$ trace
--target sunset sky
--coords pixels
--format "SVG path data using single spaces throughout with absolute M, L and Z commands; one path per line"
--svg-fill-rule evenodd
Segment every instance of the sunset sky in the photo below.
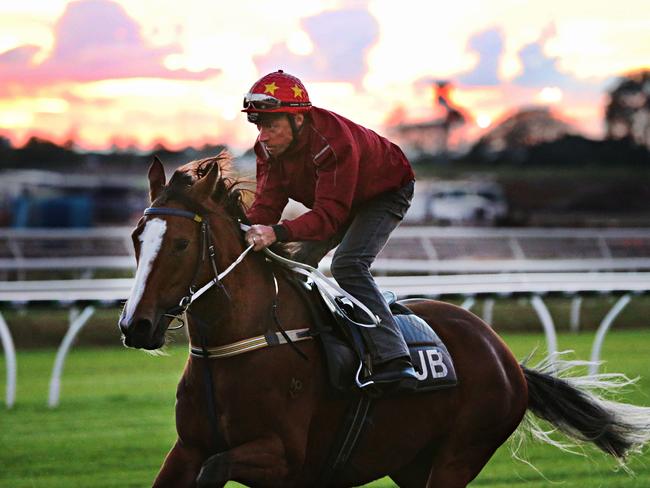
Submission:
M 72 139 L 83 149 L 107 149 L 115 145 L 149 148 L 160 141 L 175 149 L 189 144 L 226 143 L 238 154 L 251 146 L 256 132 L 239 111 L 243 95 L 259 76 L 279 68 L 302 78 L 315 105 L 328 108 L 379 131 L 399 112 L 408 122 L 434 118 L 430 82 L 446 78 L 454 82 L 453 101 L 473 115 L 469 133 L 475 135 L 518 106 L 552 105 L 585 134 L 601 137 L 605 92 L 619 74 L 650 66 L 650 11 L 647 0 L 457 0 L 453 2 L 403 0 L 211 1 L 189 0 L 24 0 L 0 4 L 0 133 L 18 145 L 34 134 L 60 143 Z

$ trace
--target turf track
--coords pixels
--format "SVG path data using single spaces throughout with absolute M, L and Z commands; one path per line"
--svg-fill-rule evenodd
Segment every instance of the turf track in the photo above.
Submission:
M 168 357 L 151 357 L 141 352 L 119 348 L 81 348 L 73 350 L 66 363 L 60 407 L 54 411 L 46 408 L 49 375 L 54 357 L 54 350 L 24 351 L 18 354 L 19 369 L 17 402 L 13 411 L 0 410 L 0 488 L 137 487 L 149 486 L 167 450 L 175 437 L 173 414 L 175 386 L 185 360 L 186 350 L 178 346 L 171 349 Z M 614 470 L 615 462 L 590 449 L 585 451 L 590 457 L 574 456 L 530 442 L 527 456 L 544 475 L 511 458 L 507 446 L 501 448 L 472 486 L 497 488 L 518 486 L 533 487 L 559 486 L 563 488 L 604 487 L 650 487 L 650 452 L 630 463 L 637 475 L 633 479 L 623 472 Z M 603 356 L 607 363 L 605 369 L 643 377 L 636 388 L 630 391 L 626 399 L 635 403 L 650 406 L 650 330 L 611 331 L 605 342 Z M 519 358 L 524 357 L 536 346 L 543 350 L 545 342 L 541 334 L 510 334 L 504 337 Z M 585 332 L 579 335 L 560 334 L 560 349 L 574 349 L 578 358 L 587 358 L 593 335 Z M 5 370 L 3 360 L 0 369 L 0 387 L 4 398 Z M 367 486 L 378 487 L 394 486 L 388 478 Z

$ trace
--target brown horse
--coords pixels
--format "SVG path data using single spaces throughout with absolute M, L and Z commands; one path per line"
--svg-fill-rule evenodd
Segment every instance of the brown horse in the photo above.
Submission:
M 308 328 L 313 318 L 298 291 L 281 272 L 276 280 L 262 254 L 250 252 L 222 281 L 214 278 L 244 254 L 246 247 L 237 219 L 243 217 L 240 192 L 222 172 L 225 156 L 180 166 L 167 185 L 162 164 L 156 159 L 149 170 L 151 205 L 132 234 L 138 263 L 134 287 L 119 322 L 127 346 L 152 350 L 162 347 L 171 320 L 191 303 L 188 327 L 193 354 L 189 357 L 177 391 L 176 418 L 178 439 L 167 456 L 153 486 L 162 487 L 222 486 L 230 479 L 252 486 L 316 486 L 320 478 L 348 401 L 330 392 L 326 377 L 318 340 L 297 341 L 293 346 L 308 357 L 307 362 L 287 345 L 256 349 L 257 339 L 276 327 L 271 310 L 278 303 L 277 318 L 288 329 Z M 650 439 L 650 409 L 601 401 L 549 373 L 525 368 L 519 364 L 502 340 L 478 317 L 454 305 L 425 299 L 408 302 L 408 307 L 427 322 L 443 340 L 454 359 L 459 382 L 456 387 L 423 394 L 401 394 L 375 400 L 369 427 L 364 431 L 346 467 L 330 484 L 334 486 L 355 486 L 389 475 L 399 486 L 462 488 L 475 478 L 499 446 L 516 430 L 528 409 L 581 440 L 591 440 L 608 453 L 621 458 Z M 199 298 L 187 292 L 212 281 Z M 222 351 L 220 359 L 201 357 L 201 351 Z

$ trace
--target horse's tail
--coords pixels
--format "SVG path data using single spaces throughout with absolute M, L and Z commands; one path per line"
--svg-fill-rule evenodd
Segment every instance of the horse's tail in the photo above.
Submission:
M 577 368 L 586 368 L 589 363 L 582 361 L 563 361 L 556 357 L 547 359 L 533 370 L 521 365 L 528 387 L 528 409 L 536 416 L 548 422 L 573 440 L 580 442 L 591 442 L 603 451 L 617 458 L 622 464 L 629 454 L 639 452 L 650 440 L 650 408 L 637 406 L 604 399 L 602 395 L 609 395 L 623 387 L 633 384 L 637 380 L 632 380 L 621 374 L 591 374 L 580 376 L 568 376 Z M 565 450 L 570 450 L 571 446 L 557 441 L 551 437 L 552 431 L 545 431 L 527 415 L 529 421 L 525 423 L 529 432 L 536 438 Z

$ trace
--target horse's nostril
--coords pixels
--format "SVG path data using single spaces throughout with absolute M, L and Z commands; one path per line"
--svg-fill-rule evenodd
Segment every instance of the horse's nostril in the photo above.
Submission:
M 133 323 L 133 326 L 136 330 L 144 332 L 145 331 L 149 331 L 152 325 L 151 320 L 142 318 L 137 320 Z
M 129 324 L 124 321 L 120 321 L 119 324 L 120 331 L 126 336 L 129 335 L 136 335 L 145 336 L 151 332 L 152 323 L 149 319 L 141 318 L 133 321 Z

